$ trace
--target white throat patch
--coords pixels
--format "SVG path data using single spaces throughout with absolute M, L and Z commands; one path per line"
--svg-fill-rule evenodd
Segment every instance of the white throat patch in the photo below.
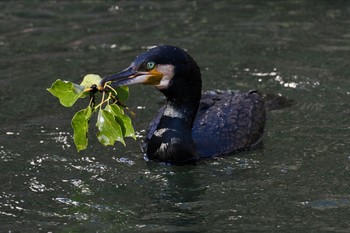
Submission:
M 181 118 L 181 119 L 185 118 L 185 113 L 187 112 L 182 112 L 182 110 L 171 108 L 165 108 L 163 115 L 166 116 L 173 118 Z M 183 110 L 185 110 L 184 108 Z
M 172 65 L 168 64 L 164 65 L 162 64 L 158 64 L 156 68 L 157 70 L 163 74 L 163 76 L 159 84 L 154 86 L 159 89 L 164 89 L 168 87 L 170 80 L 174 77 L 175 67 Z

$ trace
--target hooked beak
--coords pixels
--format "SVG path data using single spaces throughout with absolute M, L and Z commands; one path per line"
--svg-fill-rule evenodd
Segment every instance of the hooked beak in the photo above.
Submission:
M 113 88 L 116 87 L 120 86 L 124 86 L 141 83 L 142 84 L 154 85 L 158 85 L 161 81 L 163 76 L 164 75 L 155 68 L 149 71 L 138 71 L 133 67 L 131 66 L 126 69 L 122 71 L 117 74 L 103 78 L 99 85 L 104 88 L 106 83 L 111 82 L 109 85 Z

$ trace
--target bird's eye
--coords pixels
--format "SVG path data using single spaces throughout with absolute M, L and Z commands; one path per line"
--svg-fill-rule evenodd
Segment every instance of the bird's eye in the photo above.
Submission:
M 145 69 L 148 71 L 154 69 L 155 65 L 155 62 L 151 61 L 148 61 L 145 66 Z

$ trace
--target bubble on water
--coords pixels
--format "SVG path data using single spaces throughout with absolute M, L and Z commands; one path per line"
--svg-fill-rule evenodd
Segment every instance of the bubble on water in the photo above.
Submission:
M 29 189 L 34 192 L 38 192 L 53 191 L 53 189 L 51 188 L 47 188 L 45 185 L 45 184 L 39 182 L 36 177 L 32 177 L 29 182 Z
M 9 150 L 5 149 L 2 145 L 0 148 L 0 158 L 2 162 L 5 162 L 14 161 L 16 158 L 21 156 L 21 154 L 11 151 L 13 150 Z
M 24 201 L 22 200 L 18 200 L 18 198 L 13 194 L 5 192 L 1 192 L 0 195 L 0 216 L 2 215 L 14 217 L 16 217 L 18 216 L 14 213 L 13 212 L 21 211 L 25 211 L 25 209 L 20 205 L 24 203 Z
M 62 149 L 67 149 L 71 147 L 71 144 L 68 142 L 72 141 L 72 136 L 69 132 L 61 131 L 60 132 L 58 128 L 54 128 L 59 132 L 49 132 L 42 129 L 40 130 L 40 134 L 52 139 L 54 142 L 61 145 Z M 48 140 L 40 140 L 39 143 L 42 144 Z

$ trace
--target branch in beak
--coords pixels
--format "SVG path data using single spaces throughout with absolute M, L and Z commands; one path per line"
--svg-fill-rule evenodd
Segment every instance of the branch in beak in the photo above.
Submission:
M 157 85 L 160 83 L 163 77 L 163 74 L 155 69 L 148 71 L 137 71 L 132 67 L 130 67 L 126 69 L 115 75 L 110 76 L 106 77 L 101 81 L 99 85 L 103 88 L 107 82 L 111 82 L 110 86 L 114 88 L 114 87 L 131 85 L 134 84 L 140 84 Z

